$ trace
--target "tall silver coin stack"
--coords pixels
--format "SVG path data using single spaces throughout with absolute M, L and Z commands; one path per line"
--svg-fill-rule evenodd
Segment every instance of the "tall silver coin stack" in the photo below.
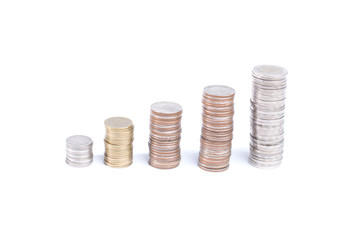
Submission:
M 150 127 L 149 150 L 149 164 L 155 168 L 164 169 L 169 169 L 177 167 L 179 165 L 181 158 L 180 142 L 181 136 L 181 128 L 182 108 L 179 104 L 171 102 L 158 102 L 151 105 Z
M 91 138 L 83 135 L 73 135 L 75 136 L 68 137 L 66 140 L 66 163 L 72 166 L 77 167 L 84 167 L 88 166 L 92 163 L 93 159 L 93 155 L 92 150 L 93 142 Z
M 229 166 L 229 162 L 231 154 L 231 143 L 233 134 L 234 99 L 235 91 L 230 87 L 219 85 L 212 85 L 204 88 L 202 101 L 203 105 L 202 122 L 201 144 L 198 162 L 198 166 L 204 170 L 208 171 L 217 172 L 227 170 Z
M 260 168 L 274 168 L 280 165 L 283 157 L 284 135 L 284 115 L 286 91 L 286 80 L 287 70 L 279 66 L 267 65 L 259 65 L 254 68 L 252 73 L 253 79 L 253 86 L 252 97 L 250 101 L 251 119 L 250 150 L 249 163 L 254 166 Z

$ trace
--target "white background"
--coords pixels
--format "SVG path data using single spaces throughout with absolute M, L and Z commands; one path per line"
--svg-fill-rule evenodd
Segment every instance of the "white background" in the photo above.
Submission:
M 360 208 L 359 95 L 360 18 L 358 1 L 259 1 L 201 1 L 195 0 L 133 1 L 30 1 L 2 0 L 0 4 L 0 100 L 1 104 L 0 145 L 0 239 L 283 239 L 359 239 Z M 247 164 L 249 137 L 249 100 L 251 92 L 251 69 L 258 64 L 277 64 L 289 70 L 286 108 L 285 149 L 283 164 L 276 170 L 259 170 Z M 203 87 L 212 84 L 229 85 L 236 90 L 236 106 L 233 151 L 229 170 L 221 173 L 210 173 L 197 168 L 201 123 L 201 98 Z M 176 101 L 183 106 L 182 162 L 178 168 L 171 170 L 159 170 L 148 166 L 149 106 L 160 100 Z M 127 116 L 135 123 L 134 164 L 127 169 L 112 169 L 102 163 L 103 154 L 104 120 L 113 116 Z M 65 138 L 75 134 L 86 134 L 94 140 L 94 164 L 82 170 L 65 165 Z

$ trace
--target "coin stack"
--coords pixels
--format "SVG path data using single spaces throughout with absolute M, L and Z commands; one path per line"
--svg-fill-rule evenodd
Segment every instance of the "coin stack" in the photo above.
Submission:
M 104 140 L 105 144 L 105 151 L 104 162 L 107 166 L 119 168 L 124 167 L 130 166 L 132 164 L 133 156 L 133 135 L 134 127 L 132 122 L 130 119 L 122 117 L 113 117 L 105 120 L 106 135 Z
M 72 166 L 77 167 L 84 167 L 88 166 L 92 163 L 93 159 L 93 155 L 92 150 L 93 142 L 91 138 L 86 136 L 80 135 L 73 135 L 75 136 L 68 137 L 66 140 L 66 163 Z
M 231 144 L 233 133 L 234 97 L 235 91 L 230 87 L 219 85 L 213 85 L 204 88 L 202 103 L 203 103 L 202 124 L 201 144 L 198 162 L 199 167 L 208 171 L 217 172 L 227 170 L 229 166 L 229 161 L 231 154 Z
M 280 165 L 283 157 L 284 133 L 284 116 L 285 102 L 286 80 L 287 70 L 281 67 L 270 65 L 261 65 L 255 67 L 252 72 L 253 80 L 253 88 L 252 97 L 250 102 L 251 106 L 251 134 L 249 163 L 254 166 L 260 168 L 273 168 Z
M 181 157 L 180 145 L 181 133 L 181 126 L 182 108 L 179 104 L 171 102 L 158 102 L 151 105 L 150 126 L 149 151 L 149 164 L 155 168 L 164 169 L 169 169 L 177 167 L 179 165 Z

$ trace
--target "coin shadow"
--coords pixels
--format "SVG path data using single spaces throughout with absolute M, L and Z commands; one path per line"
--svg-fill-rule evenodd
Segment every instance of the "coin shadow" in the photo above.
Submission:
M 197 166 L 198 158 L 198 156 L 199 152 L 195 150 L 182 150 L 181 153 L 181 160 L 180 164 L 182 165 L 193 166 Z
M 104 165 L 104 155 L 102 154 L 95 154 L 93 157 L 93 164 L 98 165 Z
M 231 162 L 229 163 L 234 163 L 244 165 L 248 165 L 249 149 L 243 148 L 239 149 L 235 149 L 232 151 Z
M 149 155 L 148 153 L 142 153 L 138 154 L 134 154 L 134 158 L 133 156 L 134 162 L 139 163 L 144 165 L 148 165 Z

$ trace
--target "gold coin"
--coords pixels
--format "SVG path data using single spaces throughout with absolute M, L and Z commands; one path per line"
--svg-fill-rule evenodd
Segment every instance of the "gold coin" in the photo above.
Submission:
M 127 118 L 123 117 L 114 117 L 106 119 L 104 123 L 107 128 L 116 129 L 125 129 L 131 127 L 133 124 L 131 120 Z
M 105 149 L 104 163 L 108 166 L 118 168 L 130 166 L 132 164 L 133 156 L 133 147 L 132 143 L 134 139 L 133 135 L 134 126 L 131 120 L 127 118 L 123 117 L 113 117 L 105 120 L 105 128 L 106 132 L 104 141 Z

